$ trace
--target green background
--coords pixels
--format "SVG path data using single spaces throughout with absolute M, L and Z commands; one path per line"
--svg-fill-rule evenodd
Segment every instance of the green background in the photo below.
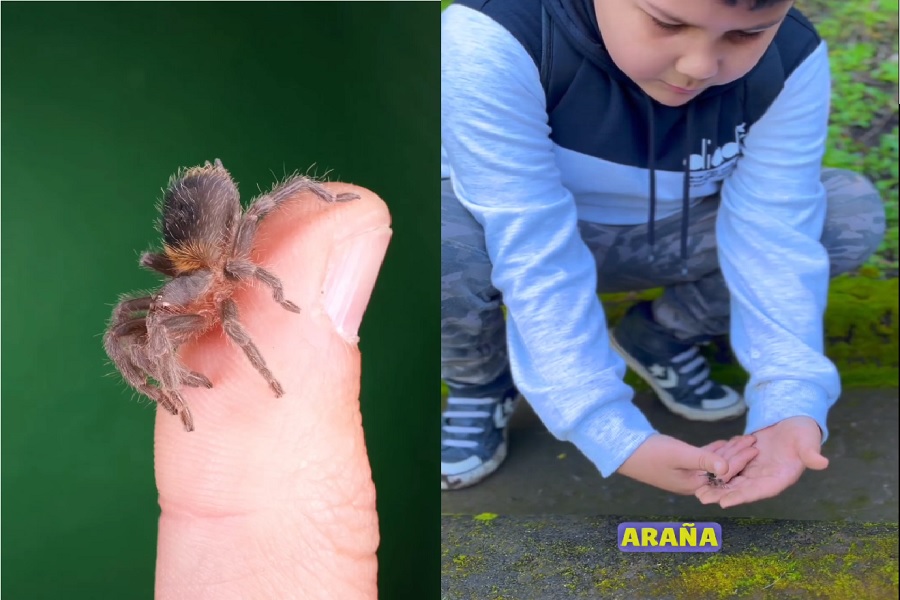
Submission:
M 384 198 L 392 211 L 394 236 L 360 333 L 363 356 L 362 412 L 378 499 L 382 539 L 379 556 L 381 598 L 427 598 L 439 594 L 439 494 L 436 480 L 438 430 L 433 399 L 438 372 L 438 279 L 439 2 L 401 3 L 145 3 L 3 3 L 2 10 L 2 573 L 2 596 L 9 599 L 152 598 L 158 508 L 152 466 L 153 412 L 135 399 L 108 364 L 99 338 L 119 293 L 155 287 L 159 279 L 137 268 L 138 253 L 156 242 L 154 205 L 171 172 L 220 157 L 246 193 L 272 185 L 274 176 L 315 165 L 314 172 L 370 188 Z

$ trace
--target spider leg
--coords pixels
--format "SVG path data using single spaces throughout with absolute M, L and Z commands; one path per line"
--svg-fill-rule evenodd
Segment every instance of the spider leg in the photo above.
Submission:
M 176 349 L 191 337 L 205 329 L 207 321 L 203 316 L 194 314 L 182 315 L 163 315 L 148 317 L 148 358 L 158 364 L 154 374 L 166 390 L 175 390 L 182 383 L 194 387 L 212 387 L 211 382 L 204 375 L 187 370 L 177 359 Z
M 282 387 L 267 367 L 263 358 L 245 330 L 238 320 L 238 313 L 236 305 L 233 300 L 229 299 L 222 303 L 222 322 L 224 331 L 232 340 L 240 346 L 254 367 L 266 380 L 277 397 L 281 397 L 284 392 Z
M 153 386 L 145 381 L 139 385 L 135 386 L 138 391 L 143 393 L 160 404 L 173 415 L 179 415 L 186 431 L 194 431 L 193 420 L 190 409 L 179 392 L 175 389 L 164 389 L 165 384 L 161 376 L 154 373 L 152 377 L 159 382 L 160 387 Z M 134 347 L 133 356 L 134 363 L 141 364 L 146 371 L 159 368 L 159 361 L 153 361 L 147 354 L 147 344 Z M 200 374 L 185 370 L 176 362 L 174 369 L 180 369 L 182 383 L 196 387 L 201 386 L 194 384 L 199 382 L 191 381 L 187 375 L 194 375 L 201 380 L 207 383 L 204 387 L 212 387 L 207 378 Z
M 189 432 L 194 430 L 193 418 L 189 407 L 176 389 L 182 384 L 194 387 L 213 387 L 208 378 L 199 373 L 186 369 L 177 358 L 176 350 L 179 345 L 206 327 L 206 319 L 200 315 L 161 315 L 153 317 L 152 324 L 148 329 L 148 340 L 147 348 L 152 350 L 146 359 L 157 367 L 153 376 L 159 381 L 163 392 L 169 396 L 177 407 L 185 430 Z
M 190 387 L 203 387 L 209 389 L 213 387 L 211 381 L 205 376 L 195 371 L 185 370 L 181 376 L 182 383 Z
M 169 393 L 174 399 L 180 409 L 179 413 L 172 413 L 175 414 L 179 414 L 184 427 L 187 432 L 190 432 L 194 430 L 193 418 L 187 404 L 178 392 L 174 391 L 170 391 Z
M 152 270 L 156 271 L 171 277 L 175 277 L 178 273 L 174 263 L 165 254 L 145 252 L 141 256 L 139 262 L 140 266 Z
M 104 345 L 107 353 L 125 379 L 134 389 L 155 401 L 173 415 L 180 415 L 186 430 L 193 431 L 193 420 L 190 410 L 177 390 L 181 384 L 196 387 L 213 387 L 208 378 L 183 366 L 178 359 L 176 352 L 179 345 L 206 327 L 207 321 L 202 315 L 189 315 L 169 314 L 151 311 L 155 298 L 149 296 L 123 300 L 115 307 L 110 325 L 104 337 Z M 202 287 L 195 285 L 207 275 L 202 274 L 191 278 L 186 277 L 174 284 L 170 281 L 157 296 L 160 301 L 180 305 Z M 148 379 L 152 379 L 157 385 L 153 385 Z M 144 255 L 159 257 L 163 255 Z
M 123 323 L 130 320 L 134 317 L 134 313 L 139 312 L 145 312 L 149 309 L 152 302 L 152 297 L 143 297 L 128 299 L 124 299 L 117 304 L 113 311 L 110 323 L 110 330 Z
M 178 369 L 178 380 L 183 384 L 192 387 L 204 387 L 209 389 L 214 387 L 207 377 L 200 373 L 186 369 L 181 364 L 176 364 L 173 368 Z M 154 365 L 147 355 L 146 348 L 142 348 L 142 354 L 136 358 L 137 362 L 141 364 L 143 369 L 152 376 L 156 378 Z M 144 324 L 144 346 L 147 342 L 147 331 L 146 324 Z M 141 322 L 147 319 L 142 317 Z
M 146 324 L 144 318 L 137 318 L 117 325 L 109 329 L 104 336 L 104 349 L 127 383 L 136 388 L 141 385 L 145 384 L 148 374 L 139 367 L 132 358 L 132 348 L 139 343 L 138 336 L 146 333 Z
M 360 197 L 356 194 L 350 193 L 334 194 L 319 182 L 311 178 L 302 176 L 294 176 L 276 187 L 270 192 L 254 199 L 240 220 L 235 237 L 232 256 L 243 258 L 248 258 L 257 229 L 259 221 L 286 201 L 304 192 L 311 192 L 322 200 L 329 203 L 351 201 Z
M 121 301 L 114 309 L 110 331 L 117 330 L 116 336 L 120 337 L 139 333 L 146 340 L 148 332 L 146 321 L 146 317 L 132 318 L 135 313 L 148 311 L 152 303 L 152 298 L 150 296 Z M 201 374 L 181 368 L 180 379 L 184 384 L 194 387 L 204 387 L 211 388 L 212 384 L 206 377 Z M 148 361 L 142 361 L 147 363 L 143 369 L 151 376 L 155 376 L 154 371 Z M 123 329 L 121 325 L 127 325 Z
M 146 318 L 137 318 L 122 323 L 110 330 L 104 338 L 105 349 L 108 355 L 125 379 L 134 389 L 160 404 L 165 409 L 173 415 L 178 414 L 178 409 L 169 397 L 160 389 L 148 383 L 147 379 L 149 375 L 146 369 L 141 366 L 146 333 Z
M 279 278 L 270 272 L 247 260 L 239 259 L 235 259 L 226 263 L 225 268 L 226 275 L 232 278 L 240 280 L 247 279 L 253 277 L 257 279 L 271 288 L 273 293 L 273 298 L 284 308 L 292 312 L 299 313 L 301 309 L 295 304 L 285 299 L 283 286 Z

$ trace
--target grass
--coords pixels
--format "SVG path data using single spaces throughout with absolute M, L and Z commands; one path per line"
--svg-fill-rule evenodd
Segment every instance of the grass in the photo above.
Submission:
M 836 0 L 801 0 L 797 5 L 812 21 L 829 46 L 832 76 L 832 104 L 828 143 L 824 162 L 826 166 L 851 169 L 867 175 L 877 186 L 884 200 L 887 219 L 887 231 L 883 243 L 867 264 L 887 277 L 897 277 L 898 264 L 898 106 L 898 0 L 858 0 L 851 2 Z

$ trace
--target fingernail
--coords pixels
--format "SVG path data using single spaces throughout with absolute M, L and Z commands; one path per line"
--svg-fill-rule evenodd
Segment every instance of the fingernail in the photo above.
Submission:
M 368 303 L 391 236 L 391 228 L 383 227 L 359 234 L 340 243 L 334 250 L 330 258 L 324 284 L 324 307 L 339 333 L 347 340 L 353 342 L 358 340 L 357 334 L 364 313 Z

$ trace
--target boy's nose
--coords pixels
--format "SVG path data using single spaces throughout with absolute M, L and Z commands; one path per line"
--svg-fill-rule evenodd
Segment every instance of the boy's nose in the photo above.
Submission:
M 719 67 L 719 59 L 715 54 L 707 50 L 690 52 L 682 56 L 676 63 L 675 68 L 679 73 L 692 82 L 692 87 L 712 78 L 718 73 Z

